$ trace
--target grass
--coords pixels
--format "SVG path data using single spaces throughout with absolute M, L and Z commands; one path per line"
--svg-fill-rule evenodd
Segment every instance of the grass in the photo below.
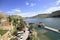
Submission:
M 30 38 L 32 40 L 39 40 L 38 36 L 37 35 L 36 28 L 35 30 L 34 24 L 30 24 L 30 29 L 31 33 Z
M 14 38 L 9 39 L 12 40 L 14 40 Z
M 8 31 L 6 30 L 1 30 L 0 28 L 0 34 L 3 35 Z
M 12 36 L 15 36 L 18 31 L 16 26 L 14 26 L 14 30 L 13 31 Z
M 39 40 L 38 36 L 37 35 L 36 30 L 34 29 L 31 34 L 31 36 L 30 34 L 31 40 Z

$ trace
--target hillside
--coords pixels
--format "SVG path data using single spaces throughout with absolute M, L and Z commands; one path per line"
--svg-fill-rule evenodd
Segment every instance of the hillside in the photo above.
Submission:
M 38 15 L 31 17 L 34 18 L 48 18 L 49 16 L 49 14 L 38 14 Z
M 3 18 L 7 18 L 9 16 L 3 12 L 0 12 L 0 19 L 2 17 Z
M 19 19 L 24 17 L 17 15 L 11 15 L 12 18 L 17 18 L 15 19 L 19 18 Z
M 60 10 L 57 11 L 55 11 L 50 14 L 39 14 L 35 16 L 31 17 L 32 18 L 48 18 L 53 17 L 51 18 L 55 17 L 53 18 L 60 17 Z
M 50 16 L 53 17 L 60 17 L 60 10 L 54 12 L 52 12 Z
M 1 12 L 0 13 L 0 18 L 8 18 L 9 15 L 6 14 L 7 13 Z M 16 15 L 10 15 L 12 18 L 24 18 L 22 16 Z

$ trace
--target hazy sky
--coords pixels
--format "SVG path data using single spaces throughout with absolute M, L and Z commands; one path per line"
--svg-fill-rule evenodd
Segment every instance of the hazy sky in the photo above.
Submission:
M 13 15 L 12 14 L 16 15 L 20 15 L 24 17 L 28 17 L 33 16 L 39 14 L 46 13 L 50 13 L 57 10 L 60 10 L 60 0 L 0 0 L 0 11 L 5 12 L 7 14 Z

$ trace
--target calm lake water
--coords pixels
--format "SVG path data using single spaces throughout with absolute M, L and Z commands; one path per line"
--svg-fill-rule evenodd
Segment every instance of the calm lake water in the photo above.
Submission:
M 29 19 L 24 20 L 28 23 L 33 23 L 38 24 L 40 22 L 44 23 L 46 26 L 54 28 L 59 30 L 60 28 L 60 18 L 37 18 L 31 19 L 33 18 Z M 42 28 L 38 28 L 36 29 L 40 31 L 40 40 L 60 40 L 60 34 L 56 33 L 46 29 Z

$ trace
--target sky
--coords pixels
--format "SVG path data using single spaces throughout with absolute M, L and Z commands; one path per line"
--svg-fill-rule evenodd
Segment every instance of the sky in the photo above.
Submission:
M 60 10 L 60 0 L 0 0 L 0 12 L 3 12 L 10 15 L 20 15 L 24 17 L 29 17 L 34 16 L 40 14 L 45 14 L 43 13 L 48 14 L 54 11 Z

